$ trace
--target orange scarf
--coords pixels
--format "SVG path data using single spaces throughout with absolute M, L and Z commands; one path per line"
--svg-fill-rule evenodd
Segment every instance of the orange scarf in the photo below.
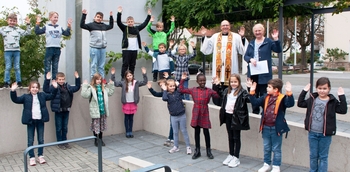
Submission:
M 225 63 L 222 62 L 221 51 L 222 53 L 222 33 L 219 34 L 217 39 L 216 50 L 217 50 L 216 53 L 216 76 L 221 82 L 221 74 L 222 66 L 225 65 L 224 85 L 229 85 L 229 78 L 231 74 L 232 60 L 231 62 L 232 52 L 232 48 L 233 36 L 231 32 L 228 33 L 228 38 L 226 48 L 226 54 Z

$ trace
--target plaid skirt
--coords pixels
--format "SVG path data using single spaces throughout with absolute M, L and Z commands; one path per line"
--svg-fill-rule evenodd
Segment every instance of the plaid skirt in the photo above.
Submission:
M 100 117 L 102 118 L 93 118 L 91 123 L 90 130 L 96 133 L 96 134 L 100 134 L 98 133 L 105 131 L 107 128 L 107 120 L 106 122 L 107 115 L 103 115 L 103 116 Z
M 122 105 L 122 110 L 124 114 L 135 114 L 137 111 L 137 105 L 134 103 L 126 103 Z

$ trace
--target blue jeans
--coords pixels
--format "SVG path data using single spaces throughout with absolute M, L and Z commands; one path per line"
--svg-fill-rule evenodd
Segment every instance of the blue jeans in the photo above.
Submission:
M 323 133 L 317 133 L 310 131 L 308 135 L 310 154 L 310 172 L 327 172 L 328 168 L 328 160 L 329 148 L 332 140 L 332 136 L 324 136 Z
M 69 112 L 55 112 L 55 117 L 56 135 L 57 141 L 62 141 L 67 140 L 68 125 L 69 117 Z
M 12 66 L 12 62 L 13 60 L 14 71 L 15 69 L 16 82 L 21 82 L 21 78 L 20 63 L 20 51 L 6 51 L 4 52 L 5 62 L 5 72 L 4 82 L 10 83 L 10 73 Z
M 190 100 L 189 94 L 183 94 L 183 100 Z M 188 88 L 188 79 L 186 79 L 183 84 L 184 88 Z M 177 81 L 180 82 L 180 80 Z
M 268 126 L 264 126 L 262 131 L 262 135 L 264 148 L 264 162 L 270 165 L 271 165 L 271 155 L 273 151 L 273 161 L 272 165 L 279 166 L 281 165 L 282 155 L 281 149 L 282 143 L 282 135 L 278 136 L 276 132 L 275 126 L 270 127 Z
M 97 72 L 103 77 L 101 78 L 105 78 L 105 73 L 104 69 L 106 57 L 106 49 L 104 48 L 94 48 L 90 47 L 90 64 L 91 72 L 90 70 L 91 79 L 95 73 Z
M 127 135 L 131 135 L 132 134 L 133 120 L 134 114 L 125 114 L 124 122 L 126 133 Z
M 174 140 L 173 134 L 173 130 L 171 121 L 171 117 L 170 120 L 170 127 L 168 139 L 170 140 Z
M 45 77 L 47 73 L 51 71 L 51 65 L 52 67 L 52 80 L 54 80 L 56 79 L 56 75 L 58 71 L 58 65 L 61 52 L 61 48 L 59 47 L 47 47 L 46 50 L 44 62 L 45 73 Z
M 27 125 L 27 133 L 28 141 L 27 145 L 28 147 L 33 146 L 35 132 L 35 128 L 37 131 L 37 140 L 39 145 L 42 144 L 44 144 L 44 122 L 43 122 L 40 120 L 33 120 L 32 123 Z M 38 149 L 38 156 L 42 156 L 43 154 L 43 147 L 39 148 Z M 35 157 L 33 148 L 32 150 L 29 151 L 29 156 L 30 158 Z
M 189 138 L 187 130 L 186 121 L 186 115 L 184 112 L 184 114 L 177 116 L 171 116 L 171 122 L 173 127 L 174 145 L 174 146 L 179 147 L 179 143 L 178 145 L 179 139 L 179 130 L 180 130 L 183 136 L 187 147 L 191 146 L 190 145 Z

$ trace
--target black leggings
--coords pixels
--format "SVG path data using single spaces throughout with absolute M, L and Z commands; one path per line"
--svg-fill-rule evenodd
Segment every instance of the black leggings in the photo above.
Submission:
M 241 130 L 235 130 L 231 128 L 231 126 L 232 114 L 227 114 L 226 112 L 226 127 L 228 135 L 229 147 L 229 153 L 230 155 L 234 155 L 235 157 L 239 158 L 240 151 L 241 147 Z
M 200 148 L 200 131 L 201 127 L 200 126 L 196 126 L 195 128 L 194 126 L 195 132 L 195 146 L 196 148 Z M 210 146 L 210 136 L 209 129 L 207 128 L 203 128 L 203 132 L 205 137 L 206 148 L 210 148 L 211 144 Z

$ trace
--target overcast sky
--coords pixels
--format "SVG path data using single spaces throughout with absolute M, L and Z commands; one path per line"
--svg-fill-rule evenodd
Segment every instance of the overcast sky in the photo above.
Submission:
M 20 12 L 20 16 L 17 17 L 22 17 L 22 19 L 25 19 L 25 16 L 30 12 L 30 8 L 28 4 L 27 0 L 0 0 L 0 10 L 3 11 L 7 8 L 17 7 L 19 12 Z

